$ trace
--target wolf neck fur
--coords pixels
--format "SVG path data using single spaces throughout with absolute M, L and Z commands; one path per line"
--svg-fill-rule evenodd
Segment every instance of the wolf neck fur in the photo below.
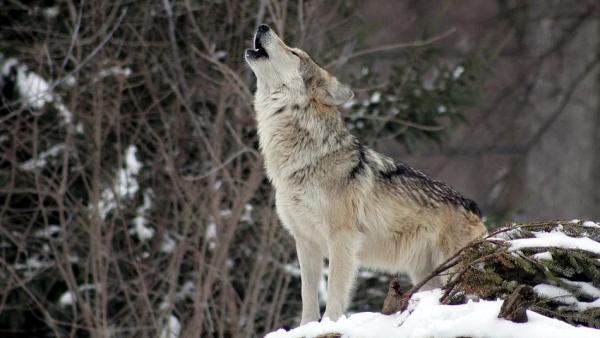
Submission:
M 329 107 L 325 112 L 321 104 L 303 95 L 294 95 L 294 90 L 286 87 L 280 87 L 267 92 L 259 90 L 256 94 L 255 101 L 255 110 L 257 114 L 258 130 L 261 151 L 265 159 L 265 164 L 269 178 L 277 185 L 288 178 L 296 172 L 303 170 L 308 170 L 324 158 L 340 152 L 352 144 L 353 137 L 346 129 L 340 114 L 336 107 Z

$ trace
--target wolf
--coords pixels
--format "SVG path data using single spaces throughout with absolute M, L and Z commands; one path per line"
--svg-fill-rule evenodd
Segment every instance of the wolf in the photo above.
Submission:
M 322 273 L 324 258 L 329 258 L 329 273 L 325 317 L 335 321 L 343 314 L 349 304 L 354 281 L 359 267 L 392 273 L 407 272 L 412 282 L 417 283 L 433 271 L 435 267 L 455 253 L 466 244 L 486 232 L 478 206 L 449 187 L 400 161 L 396 161 L 365 146 L 347 130 L 338 107 L 353 97 L 353 91 L 321 67 L 303 50 L 287 46 L 268 25 L 259 25 L 254 36 L 254 48 L 246 50 L 245 59 L 257 79 L 254 104 L 260 147 L 267 175 L 275 189 L 277 212 L 282 224 L 294 238 L 301 274 L 302 324 L 319 319 L 318 285 Z M 442 282 L 438 277 L 425 285 L 426 289 L 439 287 Z

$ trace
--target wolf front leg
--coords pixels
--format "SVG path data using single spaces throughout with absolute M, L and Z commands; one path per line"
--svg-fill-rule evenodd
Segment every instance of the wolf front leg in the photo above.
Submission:
M 302 320 L 300 325 L 313 321 L 318 320 L 320 316 L 320 312 L 318 298 L 318 288 L 320 279 L 322 274 L 323 262 L 323 255 L 317 244 L 308 240 L 300 238 L 295 238 L 297 254 L 300 266 L 301 274 Z
M 326 310 L 324 316 L 332 320 L 337 320 L 344 312 L 349 304 L 352 290 L 355 278 L 358 268 L 358 261 L 357 254 L 359 249 L 360 243 L 359 239 L 351 232 L 333 233 L 329 240 L 329 276 L 328 281 Z

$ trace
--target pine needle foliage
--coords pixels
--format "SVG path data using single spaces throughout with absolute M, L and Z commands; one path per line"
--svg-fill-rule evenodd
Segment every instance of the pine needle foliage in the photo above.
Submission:
M 464 249 L 459 255 L 448 282 L 444 288 L 445 292 L 441 301 L 446 304 L 462 304 L 468 299 L 505 299 L 520 285 L 530 285 L 536 292 L 535 300 L 529 310 L 576 325 L 600 328 L 600 252 L 586 250 L 567 245 L 541 247 L 537 245 L 525 246 L 517 250 L 511 249 L 511 241 L 532 238 L 541 238 L 553 232 L 559 232 L 573 238 L 587 238 L 599 243 L 600 248 L 600 226 L 591 222 L 573 221 L 569 222 L 554 221 L 527 224 L 516 224 L 496 231 L 484 240 L 475 242 Z M 555 292 L 543 291 L 549 289 Z

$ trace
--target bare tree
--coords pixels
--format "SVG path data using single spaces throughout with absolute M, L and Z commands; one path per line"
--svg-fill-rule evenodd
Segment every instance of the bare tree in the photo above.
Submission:
M 294 323 L 297 304 L 291 303 L 293 275 L 286 273 L 293 258 L 290 239 L 280 228 L 272 207 L 274 198 L 266 183 L 254 133 L 251 79 L 242 62 L 243 50 L 252 44 L 251 33 L 258 21 L 268 20 L 292 41 L 310 38 L 317 51 L 329 37 L 322 30 L 339 24 L 340 14 L 320 16 L 317 28 L 315 12 L 333 13 L 343 6 L 341 1 L 324 4 L 314 2 L 226 1 L 222 3 L 166 0 L 158 3 L 134 3 L 127 1 L 60 2 L 50 6 L 12 2 L 1 10 L 2 20 L 11 24 L 1 32 L 0 50 L 8 54 L 2 58 L 1 156 L 0 221 L 0 319 L 2 336 L 40 332 L 59 337 L 157 336 L 166 337 L 218 336 L 247 337 L 258 335 L 272 328 Z

